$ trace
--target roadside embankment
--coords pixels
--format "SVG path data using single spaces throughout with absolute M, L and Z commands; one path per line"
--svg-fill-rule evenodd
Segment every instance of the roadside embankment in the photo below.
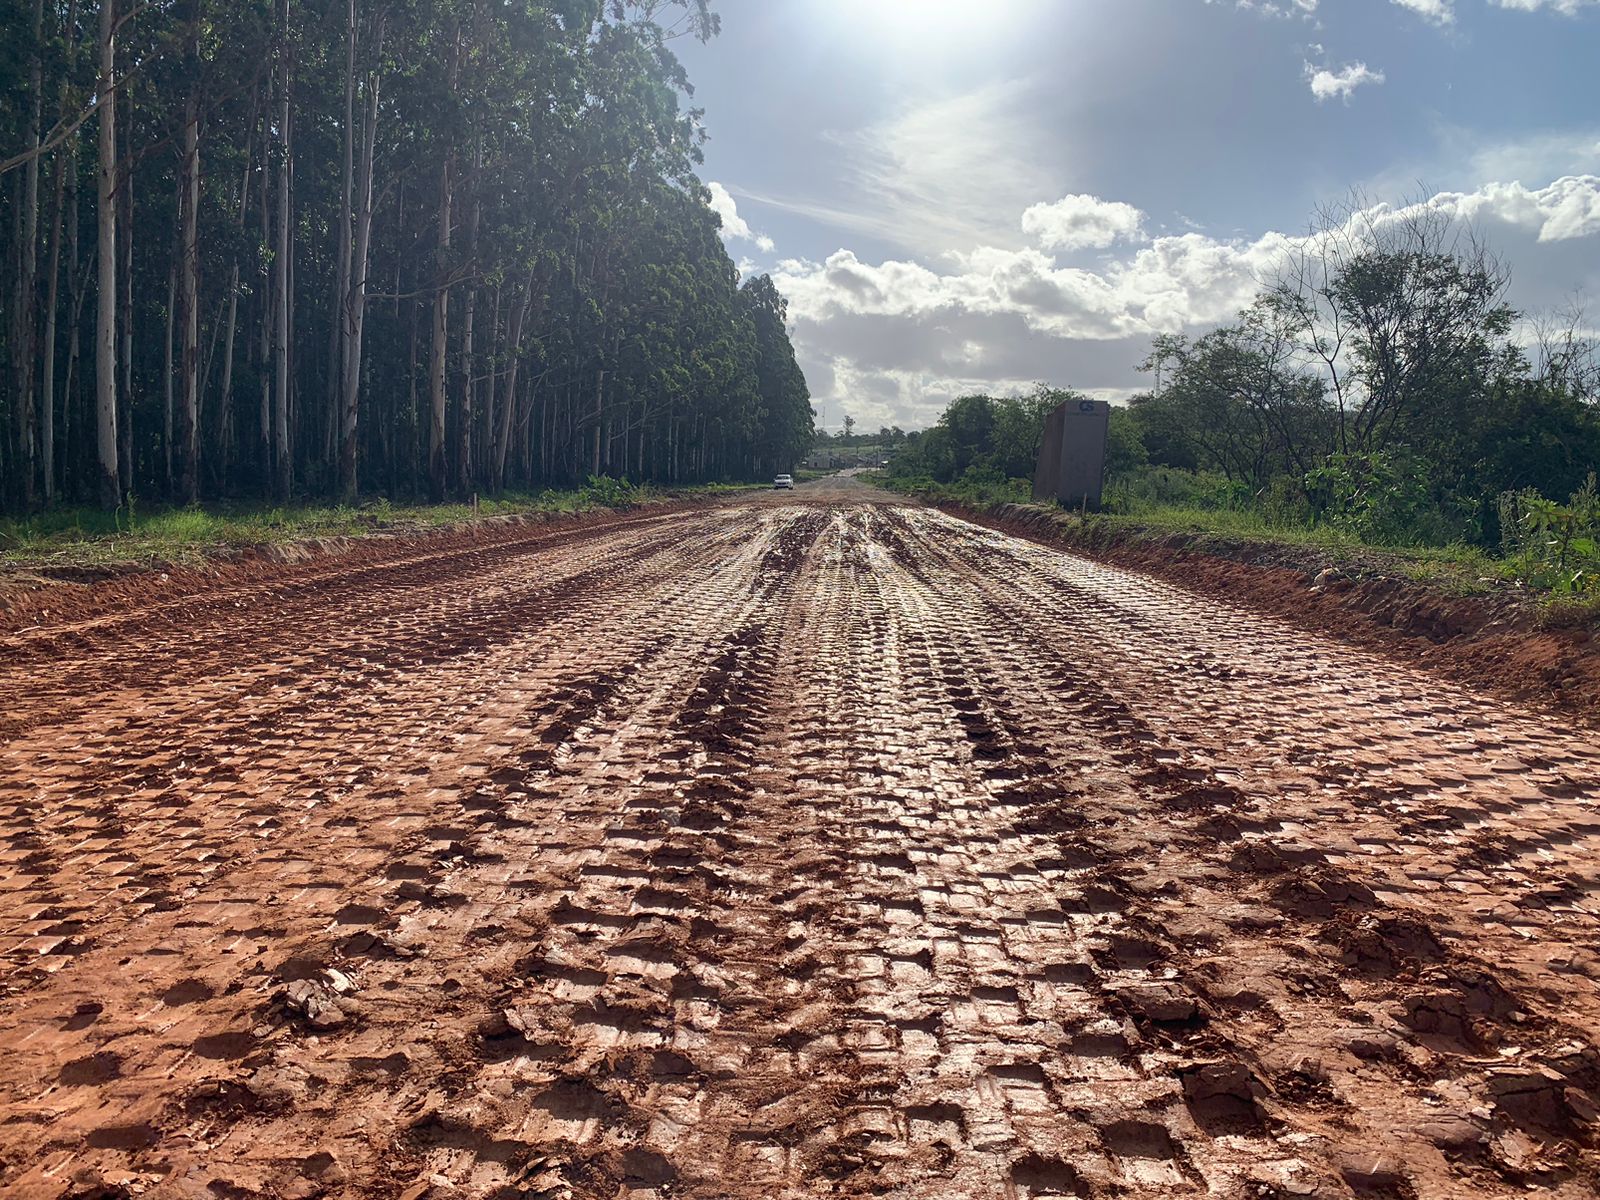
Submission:
M 1592 721 L 1600 719 L 1600 644 L 1593 615 L 1564 614 L 1534 592 L 1503 581 L 1441 571 L 1419 572 L 1416 562 L 1378 550 L 1336 553 L 1298 544 L 1153 527 L 1076 515 L 1043 505 L 1001 504 L 978 507 L 942 501 L 940 509 L 987 527 L 1054 545 L 1111 564 L 1154 574 L 1211 596 L 1267 612 L 1305 628 L 1399 655 L 1490 693 L 1543 705 Z
M 406 518 L 388 524 L 350 525 L 335 534 L 313 534 L 290 528 L 267 540 L 244 542 L 198 541 L 168 544 L 166 555 L 133 537 L 123 540 L 127 551 L 120 553 L 117 539 L 107 538 L 73 545 L 56 554 L 7 555 L 0 562 L 0 634 L 92 620 L 102 614 L 140 607 L 182 605 L 202 593 L 213 597 L 273 572 L 288 586 L 332 572 L 344 572 L 433 555 L 499 546 L 511 542 L 556 540 L 594 525 L 646 520 L 726 500 L 732 489 L 687 489 L 683 491 L 639 494 L 613 504 L 595 504 L 579 509 L 536 508 L 474 517 L 470 508 L 459 505 L 460 517 L 435 521 Z

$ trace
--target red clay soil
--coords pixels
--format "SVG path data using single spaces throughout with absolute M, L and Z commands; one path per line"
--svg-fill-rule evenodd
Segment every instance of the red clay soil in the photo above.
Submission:
M 1486 595 L 1456 596 L 1366 563 L 1346 571 L 1313 550 L 1145 531 L 1107 530 L 1088 533 L 1072 518 L 1040 507 L 1018 505 L 983 514 L 949 505 L 945 510 L 990 528 L 1002 530 L 1175 582 L 1216 598 L 1270 613 L 1314 631 L 1394 654 L 1477 688 L 1595 722 L 1600 720 L 1600 644 L 1592 628 L 1550 626 L 1531 598 L 1504 587 Z
M 627 515 L 604 509 L 572 514 L 533 513 L 489 518 L 471 523 L 368 534 L 357 537 L 317 538 L 240 548 L 213 548 L 202 563 L 184 565 L 132 563 L 89 566 L 54 566 L 33 570 L 18 568 L 0 574 L 0 634 L 85 622 L 106 614 L 123 615 L 143 607 L 181 615 L 190 604 L 226 601 L 234 587 L 253 591 L 256 580 L 267 580 L 277 589 L 315 586 L 322 580 L 359 572 L 367 565 L 453 554 L 472 548 L 506 544 L 526 548 L 597 523 L 613 524 L 619 520 L 647 520 L 706 502 L 670 501 L 653 504 Z
M 645 1200 L 1338 1198 L 1592 1200 L 1600 1186 L 1600 754 L 1590 733 L 1249 608 L 874 494 L 805 487 L 795 494 L 458 543 L 448 539 L 195 581 L 191 594 L 121 609 L 99 596 L 76 617 L 0 637 L 0 1064 L 0 1196 L 25 1199 Z

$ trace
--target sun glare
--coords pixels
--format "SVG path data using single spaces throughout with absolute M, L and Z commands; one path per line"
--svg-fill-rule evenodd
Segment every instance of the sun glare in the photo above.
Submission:
M 824 0 L 833 18 L 843 30 L 853 28 L 862 36 L 886 48 L 933 49 L 1002 39 L 1013 26 L 1022 0 L 988 0 L 980 5 L 967 0 Z

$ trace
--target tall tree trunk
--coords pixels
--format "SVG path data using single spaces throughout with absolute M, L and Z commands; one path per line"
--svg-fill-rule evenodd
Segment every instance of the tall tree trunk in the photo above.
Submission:
M 446 153 L 441 169 L 439 194 L 436 269 L 437 273 L 433 306 L 429 375 L 430 421 L 428 469 L 430 496 L 437 503 L 445 496 L 447 467 L 445 439 L 446 395 L 445 383 L 447 352 L 451 230 L 455 153 L 453 148 Z M 455 31 L 449 77 L 451 95 L 455 93 L 459 75 L 461 43 L 460 30 Z
M 481 144 L 475 140 L 473 166 L 472 197 L 469 210 L 467 239 L 467 263 L 474 277 L 468 280 L 463 317 L 461 364 L 462 381 L 456 475 L 459 488 L 464 494 L 473 490 L 475 485 L 473 432 L 475 416 L 474 393 L 475 385 L 474 328 L 478 290 L 475 280 L 478 236 L 481 217 L 481 203 L 476 174 L 481 168 Z
M 190 505 L 198 500 L 200 439 L 198 206 L 200 202 L 201 167 L 200 162 L 200 64 L 199 60 L 200 0 L 192 0 L 192 28 L 189 45 L 190 66 L 197 76 L 185 106 L 181 191 L 181 247 L 179 269 L 179 300 L 181 307 L 181 405 L 178 424 L 181 501 Z
M 602 421 L 603 399 L 606 376 L 606 370 L 602 368 L 598 370 L 594 394 L 593 425 L 590 460 L 590 475 L 599 476 L 602 472 L 601 448 L 602 442 Z
M 452 189 L 452 157 L 447 155 L 441 174 L 437 268 L 438 274 L 433 302 L 429 376 L 429 480 L 430 496 L 436 503 L 444 498 L 446 487 L 445 431 L 446 399 L 445 381 L 447 350 L 449 289 L 447 285 Z
M 227 311 L 223 371 L 220 393 L 217 426 L 219 437 L 219 464 L 216 476 L 218 487 L 225 492 L 232 477 L 232 452 L 234 447 L 236 423 L 234 419 L 233 384 L 238 323 L 241 269 L 237 244 L 232 255 L 227 298 Z M 252 87 L 249 119 L 246 126 L 243 168 L 240 183 L 236 226 L 240 234 L 239 243 L 243 243 L 243 233 L 247 218 L 259 93 Z
M 374 67 L 368 82 L 360 155 L 359 176 L 356 185 L 352 256 L 347 295 L 341 308 L 344 323 L 341 395 L 342 401 L 340 467 L 340 492 L 347 500 L 354 499 L 358 491 L 358 430 L 360 399 L 360 385 L 373 209 L 374 166 L 380 85 L 375 59 L 381 52 L 383 26 L 380 14 L 374 40 Z
M 44 501 L 47 506 L 54 503 L 56 492 L 55 447 L 55 409 L 59 284 L 65 202 L 65 175 L 72 153 L 70 141 L 54 162 L 53 198 L 48 242 L 49 248 L 46 289 L 44 334 L 41 342 L 42 378 L 40 393 L 40 453 Z
M 344 492 L 342 438 L 344 413 L 347 407 L 342 396 L 344 384 L 344 344 L 348 324 L 346 308 L 350 301 L 355 142 L 355 74 L 357 31 L 356 0 L 347 0 L 340 201 L 337 217 L 337 246 L 329 338 L 328 389 L 331 413 L 337 414 L 336 421 L 342 491 Z
M 418 362 L 419 324 L 418 315 L 420 306 L 414 301 L 407 303 L 409 329 L 407 379 L 408 383 L 406 432 L 406 460 L 404 476 L 408 486 L 408 494 L 415 495 L 420 453 L 420 418 L 418 408 L 417 370 Z
M 117 284 L 116 190 L 118 169 L 115 129 L 116 84 L 115 63 L 116 0 L 101 0 L 99 35 L 98 114 L 97 214 L 98 234 L 97 247 L 98 281 L 96 341 L 96 406 L 100 504 L 112 510 L 121 504 L 121 482 L 118 459 L 116 330 Z
M 53 166 L 53 197 L 49 243 L 50 247 L 46 294 L 45 327 L 42 343 L 43 376 L 40 393 L 40 450 L 44 501 L 49 506 L 56 498 L 55 410 L 59 280 L 68 175 L 75 175 L 77 162 L 77 137 L 75 133 L 61 148 Z M 73 74 L 76 55 L 77 0 L 70 0 L 63 28 L 69 51 L 60 87 L 58 108 L 62 119 L 69 114 L 68 82 Z M 74 261 L 69 263 L 69 271 L 76 271 Z
M 272 336 L 277 310 L 273 288 L 277 271 L 269 269 L 263 272 L 265 277 L 260 306 L 257 350 L 260 391 L 258 411 L 258 438 L 260 450 L 261 481 L 269 490 L 275 477 L 272 452 Z M 266 247 L 273 243 L 273 228 L 270 186 L 274 148 L 271 141 L 270 118 L 264 118 L 262 171 L 260 175 L 261 223 L 261 246 Z
M 74 168 L 69 173 L 67 188 L 68 305 L 67 340 L 67 366 L 62 388 L 62 414 L 61 447 L 63 491 L 67 490 L 70 480 L 79 473 L 70 469 L 74 460 L 73 417 L 79 406 L 75 403 L 82 347 L 82 316 L 88 290 L 88 263 L 84 262 L 81 243 L 80 208 L 80 181 L 74 160 Z
M 125 498 L 132 493 L 134 482 L 133 453 L 133 357 L 134 329 L 133 267 L 135 227 L 133 158 L 132 151 L 133 88 L 130 79 L 125 79 L 120 130 L 119 168 L 117 195 L 120 200 L 118 223 L 119 280 L 118 361 L 121 378 L 119 389 L 119 411 L 117 427 L 120 478 Z
M 38 436 L 34 372 L 38 346 L 37 295 L 37 251 L 40 183 L 40 156 L 36 153 L 27 161 L 21 184 L 22 200 L 19 224 L 18 267 L 15 285 L 12 341 L 18 424 L 18 474 L 20 478 L 20 497 L 25 508 L 32 508 L 35 501 Z M 34 47 L 29 73 L 28 138 L 32 150 L 40 146 L 43 109 L 43 50 L 44 10 L 42 0 L 35 0 L 32 28 Z
M 292 250 L 291 229 L 291 68 L 289 0 L 280 0 L 280 68 L 278 116 L 279 142 L 277 168 L 278 193 L 276 218 L 277 224 L 273 266 L 274 282 L 274 389 L 272 423 L 272 474 L 274 495 L 281 501 L 288 500 L 292 487 L 292 464 L 289 440 L 290 370 L 290 255 Z
M 175 261 L 169 269 L 165 316 L 165 330 L 163 376 L 163 439 L 164 485 L 166 496 L 172 495 L 174 469 L 174 327 L 176 320 L 176 302 L 178 265 Z
M 514 308 L 509 324 L 506 345 L 508 357 L 502 401 L 498 411 L 499 425 L 495 435 L 493 475 L 492 479 L 493 489 L 497 494 L 503 490 L 507 455 L 515 410 L 516 385 L 520 365 L 521 341 L 527 318 L 535 296 L 537 272 L 530 272 L 520 305 Z

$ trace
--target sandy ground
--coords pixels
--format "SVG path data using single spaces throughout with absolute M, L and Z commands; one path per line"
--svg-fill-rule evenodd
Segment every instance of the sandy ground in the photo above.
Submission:
M 38 627 L 0 639 L 0 1005 L 0 1193 L 8 1197 L 903 1197 L 1595 1197 L 1600 1076 L 1600 754 L 1594 736 L 1269 618 L 844 484 L 707 508 L 409 549 L 357 565 L 269 569 L 174 603 Z

